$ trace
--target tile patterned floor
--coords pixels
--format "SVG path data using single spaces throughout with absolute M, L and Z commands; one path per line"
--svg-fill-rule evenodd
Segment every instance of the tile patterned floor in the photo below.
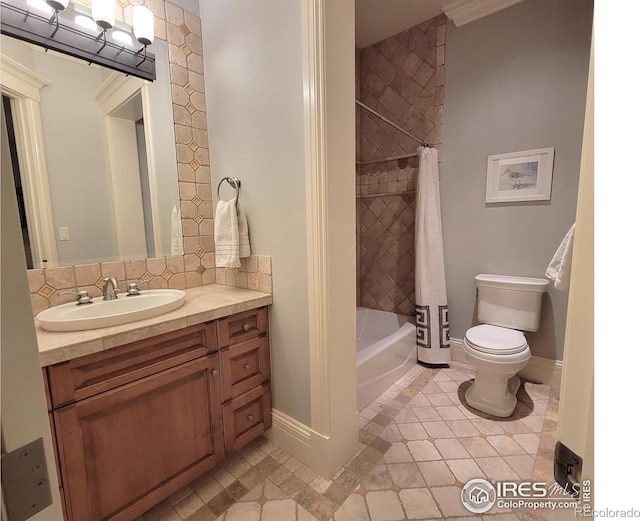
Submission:
M 480 519 L 466 511 L 460 501 L 460 488 L 471 478 L 482 477 L 491 480 L 519 480 L 532 479 L 552 483 L 553 453 L 557 423 L 558 393 L 546 385 L 524 383 L 518 394 L 518 405 L 512 418 L 500 419 L 470 409 L 463 403 L 464 392 L 472 382 L 473 372 L 469 365 L 453 363 L 450 368 L 434 369 L 416 366 L 360 413 L 360 451 L 330 480 L 321 477 L 297 459 L 262 437 L 256 440 L 237 454 L 231 455 L 217 467 L 144 514 L 136 521 L 394 521 L 436 519 Z M 547 520 L 547 511 L 508 511 L 495 507 L 481 519 L 496 520 Z

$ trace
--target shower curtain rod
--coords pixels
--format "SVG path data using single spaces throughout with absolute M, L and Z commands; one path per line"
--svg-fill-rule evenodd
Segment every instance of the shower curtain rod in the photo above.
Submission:
M 371 113 L 381 119 L 388 124 L 392 126 L 417 142 L 424 147 L 432 147 L 435 145 L 428 144 L 423 141 L 403 128 L 369 107 L 360 101 L 356 99 L 355 103 Z

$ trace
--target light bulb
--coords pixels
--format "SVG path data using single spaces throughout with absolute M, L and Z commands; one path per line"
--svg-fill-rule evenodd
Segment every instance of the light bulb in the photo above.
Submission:
M 115 22 L 115 0 L 92 0 L 92 16 L 97 25 L 101 27 L 104 30 L 112 28 Z
M 141 5 L 135 5 L 133 8 L 133 29 L 136 39 L 144 46 L 150 45 L 154 39 L 154 17 L 151 10 Z
M 94 21 L 94 20 L 84 15 L 76 15 L 74 20 L 76 24 L 83 27 L 91 30 L 96 32 L 100 32 L 100 30 Z
M 27 5 L 44 12 L 48 13 L 49 15 L 53 14 L 53 10 L 50 6 L 46 4 L 44 0 L 28 0 Z
M 132 40 L 131 35 L 123 31 L 118 30 L 114 30 L 111 34 L 112 38 L 117 41 L 127 44 L 131 46 L 133 45 L 133 41 Z

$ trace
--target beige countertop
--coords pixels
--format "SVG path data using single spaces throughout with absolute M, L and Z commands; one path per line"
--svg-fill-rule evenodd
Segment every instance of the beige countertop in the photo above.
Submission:
M 267 305 L 272 304 L 272 295 L 268 293 L 215 284 L 185 290 L 186 295 L 184 304 L 176 310 L 151 318 L 122 325 L 90 330 L 71 332 L 52 332 L 41 329 L 36 320 L 36 331 L 40 357 L 40 365 L 44 367 L 154 336 Z

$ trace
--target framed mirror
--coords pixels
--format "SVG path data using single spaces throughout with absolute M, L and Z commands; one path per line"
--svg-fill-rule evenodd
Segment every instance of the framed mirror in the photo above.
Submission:
M 177 166 L 167 43 L 157 38 L 151 46 L 156 58 L 156 81 L 152 82 L 129 76 L 2 35 L 2 58 L 3 132 L 7 132 L 18 198 L 22 198 L 25 249 L 31 260 L 30 268 L 38 268 L 184 254 L 183 248 Z

